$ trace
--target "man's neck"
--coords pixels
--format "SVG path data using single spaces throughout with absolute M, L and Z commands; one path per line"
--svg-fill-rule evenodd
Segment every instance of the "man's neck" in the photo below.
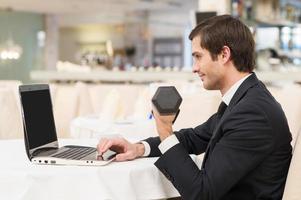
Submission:
M 224 85 L 220 90 L 220 91 L 222 95 L 223 96 L 235 83 L 245 77 L 251 73 L 247 72 L 243 72 L 234 71 L 230 72 L 232 74 L 227 75 L 225 76 Z

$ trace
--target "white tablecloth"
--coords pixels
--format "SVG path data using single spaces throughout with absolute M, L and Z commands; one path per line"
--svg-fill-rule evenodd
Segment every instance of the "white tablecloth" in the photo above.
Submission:
M 30 163 L 26 155 L 23 140 L 0 140 L 0 156 L 1 160 L 0 171 L 0 200 L 37 200 L 46 199 L 65 200 L 70 199 L 74 200 L 81 199 L 120 199 L 124 200 L 145 199 L 158 199 L 174 197 L 179 195 L 173 186 L 153 164 L 158 158 L 143 158 L 127 162 L 113 162 L 106 166 L 99 167 L 77 166 L 57 166 L 35 165 Z M 60 145 L 73 144 L 78 144 L 96 146 L 97 140 L 82 140 L 61 140 Z M 199 163 L 199 159 L 193 158 Z
M 100 118 L 96 115 L 92 115 L 88 116 L 84 116 L 76 118 L 71 122 L 70 128 L 71 138 L 94 138 L 98 139 L 102 137 L 113 137 L 117 135 L 127 138 L 132 142 L 142 140 L 146 138 L 154 136 L 158 136 L 155 127 L 155 123 L 153 119 L 145 120 L 117 120 L 113 121 L 105 120 Z

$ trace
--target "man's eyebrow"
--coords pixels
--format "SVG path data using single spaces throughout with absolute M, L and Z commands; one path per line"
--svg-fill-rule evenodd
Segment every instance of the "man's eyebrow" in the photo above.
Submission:
M 194 52 L 193 51 L 192 56 L 201 55 L 202 55 L 202 54 L 198 52 Z

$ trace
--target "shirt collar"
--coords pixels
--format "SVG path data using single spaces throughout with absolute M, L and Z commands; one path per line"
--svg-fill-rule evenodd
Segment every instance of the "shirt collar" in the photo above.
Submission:
M 222 97 L 222 101 L 228 106 L 229 106 L 231 100 L 235 93 L 238 89 L 240 85 L 244 82 L 244 80 L 248 78 L 251 74 L 248 75 L 242 78 L 233 85 L 231 87 Z

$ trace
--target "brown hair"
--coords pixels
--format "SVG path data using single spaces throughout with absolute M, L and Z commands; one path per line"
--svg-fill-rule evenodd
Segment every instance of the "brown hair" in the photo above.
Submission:
M 231 51 L 231 58 L 237 70 L 243 72 L 250 72 L 254 69 L 255 63 L 255 45 L 253 37 L 248 27 L 239 20 L 229 15 L 221 15 L 219 16 L 211 17 L 196 26 L 191 32 L 189 36 L 190 41 L 197 36 L 201 37 L 201 47 L 207 49 L 210 53 L 212 59 L 216 61 L 218 54 L 221 53 L 223 46 L 228 46 Z

